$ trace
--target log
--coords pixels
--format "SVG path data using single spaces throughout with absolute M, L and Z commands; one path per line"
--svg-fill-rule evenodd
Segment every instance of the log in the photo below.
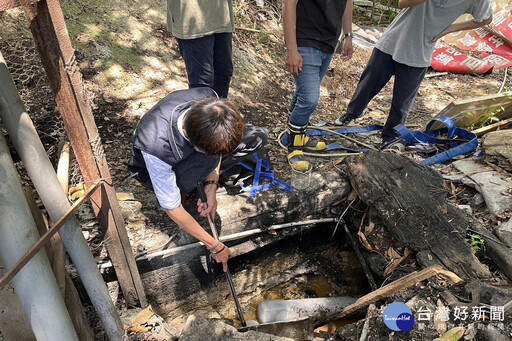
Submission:
M 220 237 L 245 231 L 252 229 L 268 227 L 272 225 L 306 220 L 310 217 L 320 217 L 322 212 L 327 212 L 332 205 L 341 201 L 350 193 L 351 188 L 347 179 L 341 176 L 339 171 L 333 169 L 320 172 L 313 169 L 310 186 L 306 189 L 301 191 L 294 190 L 290 193 L 285 193 L 274 188 L 259 192 L 251 199 L 247 193 L 235 195 L 221 195 L 217 197 L 218 206 L 215 222 Z M 197 206 L 195 201 L 185 205 L 186 210 L 191 213 L 208 232 L 209 230 L 207 219 L 197 216 Z M 175 232 L 179 235 L 180 245 L 191 243 L 197 241 L 178 227 Z M 280 178 L 279 180 L 287 182 L 287 178 Z M 262 180 L 261 184 L 265 184 L 267 180 Z
M 352 157 L 344 161 L 352 185 L 362 201 L 369 205 L 374 207 L 393 238 L 408 246 L 413 250 L 417 252 L 428 250 L 439 259 L 442 265 L 465 279 L 474 278 L 489 278 L 491 274 L 486 266 L 479 262 L 469 245 L 464 241 L 468 221 L 461 210 L 447 202 L 444 195 L 443 180 L 441 175 L 436 171 L 426 166 L 420 165 L 405 157 L 389 152 L 370 152 L 361 157 Z

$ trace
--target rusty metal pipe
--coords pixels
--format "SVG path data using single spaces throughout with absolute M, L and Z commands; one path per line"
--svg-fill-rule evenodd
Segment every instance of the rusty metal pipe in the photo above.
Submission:
M 57 221 L 65 214 L 70 205 L 66 195 L 62 189 L 54 169 L 39 138 L 31 120 L 25 110 L 5 62 L 0 52 L 0 81 L 2 85 L 0 89 L 0 116 L 11 139 L 34 185 L 52 220 Z M 59 231 L 63 243 L 75 266 L 84 286 L 110 340 L 122 340 L 127 338 L 121 321 L 114 306 L 102 277 L 97 268 L 89 248 L 83 236 L 77 220 L 73 218 Z

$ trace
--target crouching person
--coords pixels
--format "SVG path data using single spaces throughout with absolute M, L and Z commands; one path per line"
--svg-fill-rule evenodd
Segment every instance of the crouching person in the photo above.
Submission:
M 217 206 L 216 191 L 223 173 L 263 148 L 269 136 L 263 129 L 244 124 L 237 108 L 228 100 L 218 98 L 215 92 L 209 88 L 201 87 L 187 90 L 180 90 L 170 94 L 159 102 L 143 116 L 134 133 L 129 169 L 132 175 L 146 187 L 154 191 L 161 206 L 172 220 L 190 235 L 204 243 L 218 263 L 222 263 L 225 272 L 230 254 L 229 248 L 218 242 L 198 224 L 196 220 L 183 208 L 180 196 L 195 190 L 197 182 L 203 182 L 207 201 L 207 207 L 198 199 L 198 212 L 204 217 L 210 213 L 214 219 Z

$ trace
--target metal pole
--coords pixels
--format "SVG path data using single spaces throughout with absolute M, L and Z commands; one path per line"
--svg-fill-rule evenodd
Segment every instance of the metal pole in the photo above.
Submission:
M 37 340 L 78 340 L 72 322 L 61 295 L 48 259 L 44 251 L 40 251 L 32 259 L 17 275 L 11 282 L 23 308 Z M 39 235 L 29 207 L 27 203 L 15 168 L 3 135 L 0 132 L 0 219 L 1 223 L 0 230 L 0 258 L 6 269 L 12 268 L 16 263 L 31 247 L 38 239 Z
M 226 277 L 235 303 L 238 315 L 242 325 L 242 327 L 246 327 L 247 325 L 243 314 L 243 310 L 239 302 L 230 273 L 229 268 L 225 271 Z M 197 188 L 203 205 L 207 206 L 207 199 L 204 190 L 202 182 L 197 182 Z M 215 227 L 213 221 L 211 214 L 207 215 L 208 220 L 214 239 L 219 240 L 218 235 Z
M 47 155 L 30 118 L 26 112 L 6 65 L 3 57 L 0 52 L 0 106 L 0 116 L 11 139 L 49 215 L 53 221 L 57 221 L 69 210 L 70 204 L 60 184 L 53 167 Z M 93 304 L 107 334 L 110 340 L 122 340 L 126 338 L 123 326 L 111 299 L 106 286 L 92 256 L 76 219 L 72 219 L 58 232 L 79 274 L 90 299 Z

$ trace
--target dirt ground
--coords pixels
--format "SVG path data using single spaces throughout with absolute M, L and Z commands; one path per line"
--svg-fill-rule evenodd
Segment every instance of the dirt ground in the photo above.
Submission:
M 147 191 L 130 178 L 127 168 L 132 133 L 141 116 L 170 92 L 187 87 L 185 68 L 174 39 L 166 30 L 165 2 L 152 0 L 105 1 L 65 0 L 62 5 L 69 31 L 93 110 L 117 192 L 131 193 L 142 204 L 143 228 L 134 221 L 129 230 L 134 250 L 157 249 L 173 238 L 176 228 L 159 208 L 153 193 Z M 236 26 L 233 48 L 235 68 L 229 97 L 239 108 L 246 122 L 268 128 L 270 133 L 268 148 L 277 179 L 288 181 L 290 173 L 285 150 L 279 146 L 277 137 L 285 128 L 288 117 L 288 107 L 294 88 L 293 78 L 284 69 L 285 52 L 280 24 L 280 10 L 274 6 L 258 7 L 254 2 L 236 2 Z M 1 14 L 0 23 L 4 30 L 0 35 L 0 50 L 6 60 L 20 94 L 52 161 L 56 163 L 58 142 L 67 138 L 43 70 L 41 66 L 22 10 L 11 10 Z M 442 109 L 453 101 L 489 94 L 496 94 L 502 86 L 505 70 L 496 70 L 488 75 L 451 74 L 438 76 L 431 70 L 432 76 L 423 82 L 407 123 L 414 129 L 420 129 Z M 354 58 L 344 63 L 336 54 L 324 84 L 318 108 L 311 118 L 311 123 L 332 122 L 343 113 L 371 52 L 355 45 Z M 355 123 L 362 125 L 383 124 L 390 106 L 392 82 L 370 103 L 367 113 Z M 84 209 L 81 215 L 89 242 L 97 259 L 102 260 L 106 255 L 90 212 Z M 70 188 L 82 181 L 76 162 L 71 169 Z M 312 158 L 314 171 L 334 158 Z M 376 146 L 380 143 L 379 134 L 366 136 L 364 140 Z M 330 137 L 329 142 L 346 143 L 343 139 Z

